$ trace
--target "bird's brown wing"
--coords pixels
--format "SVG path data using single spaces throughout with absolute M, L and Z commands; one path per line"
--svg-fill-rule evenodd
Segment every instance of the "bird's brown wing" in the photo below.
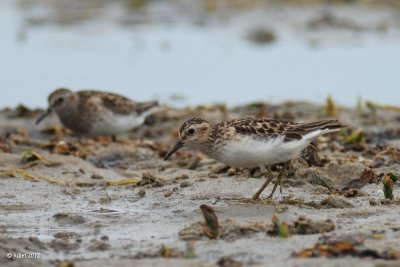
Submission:
M 337 120 L 328 120 L 320 121 L 309 123 L 297 123 L 293 122 L 283 121 L 272 119 L 259 119 L 257 120 L 249 118 L 250 119 L 240 119 L 227 122 L 229 126 L 234 128 L 235 132 L 242 135 L 249 135 L 257 139 L 263 140 L 267 140 L 275 138 L 279 136 L 284 136 L 284 140 L 285 142 L 302 139 L 304 135 L 313 131 L 321 129 L 339 129 L 343 127 Z
M 141 114 L 146 111 L 153 107 L 158 105 L 157 101 L 147 102 L 135 102 L 123 96 L 116 94 L 107 92 L 103 92 L 86 90 L 84 91 L 79 91 L 78 93 L 82 102 L 86 102 L 84 99 L 95 97 L 94 98 L 100 99 L 104 107 L 112 111 L 117 114 L 126 115 L 134 113 Z

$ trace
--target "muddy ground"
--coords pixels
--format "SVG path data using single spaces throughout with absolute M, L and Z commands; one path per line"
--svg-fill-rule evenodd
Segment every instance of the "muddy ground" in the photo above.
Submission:
M 80 138 L 61 128 L 56 116 L 37 126 L 33 123 L 41 111 L 26 109 L 22 106 L 0 111 L 0 265 L 11 266 L 216 266 L 398 266 L 400 257 L 400 192 L 398 182 L 394 182 L 393 199 L 385 199 L 382 180 L 392 172 L 392 178 L 400 173 L 400 112 L 398 108 L 370 104 L 353 109 L 336 107 L 329 102 L 326 107 L 307 103 L 290 102 L 277 105 L 255 103 L 240 107 L 228 108 L 224 105 L 213 105 L 182 109 L 164 107 L 163 111 L 149 118 L 144 126 L 134 132 L 115 138 Z M 260 201 L 252 201 L 251 197 L 264 181 L 258 170 L 239 170 L 228 168 L 197 152 L 182 149 L 168 162 L 161 160 L 177 137 L 177 128 L 185 119 L 199 116 L 215 121 L 241 117 L 274 117 L 288 120 L 307 121 L 336 117 L 348 126 L 344 131 L 332 136 L 321 137 L 314 145 L 318 148 L 318 155 L 310 150 L 294 162 L 285 180 L 282 194 L 276 193 L 272 200 L 265 199 L 271 188 L 267 188 Z M 204 204 L 211 206 L 217 214 L 220 227 L 217 239 L 212 239 L 199 207 Z M 278 173 L 280 166 L 274 166 L 274 176 Z

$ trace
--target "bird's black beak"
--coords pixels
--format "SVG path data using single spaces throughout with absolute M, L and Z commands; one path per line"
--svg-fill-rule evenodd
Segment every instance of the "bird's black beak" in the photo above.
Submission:
M 36 125 L 37 125 L 49 115 L 51 115 L 49 114 L 53 111 L 49 108 L 48 108 L 45 113 L 42 114 L 36 121 Z
M 165 161 L 169 159 L 172 155 L 174 153 L 178 150 L 184 146 L 184 143 L 180 141 L 178 141 L 174 146 L 166 155 L 164 158 Z

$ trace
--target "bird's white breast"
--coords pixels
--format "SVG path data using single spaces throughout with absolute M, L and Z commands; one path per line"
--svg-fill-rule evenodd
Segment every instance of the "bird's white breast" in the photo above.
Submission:
M 118 115 L 104 116 L 100 119 L 95 121 L 92 126 L 90 130 L 91 134 L 98 135 L 114 135 L 130 131 L 135 128 L 143 124 L 145 119 L 145 115 L 130 114 L 128 115 Z
M 220 151 L 217 159 L 226 164 L 233 167 L 257 167 L 263 165 L 269 165 L 284 162 L 297 157 L 300 153 L 311 141 L 306 139 L 297 140 L 288 142 L 284 142 L 284 137 L 279 137 L 268 140 L 259 140 L 252 138 L 249 136 L 245 136 L 245 137 L 227 142 Z

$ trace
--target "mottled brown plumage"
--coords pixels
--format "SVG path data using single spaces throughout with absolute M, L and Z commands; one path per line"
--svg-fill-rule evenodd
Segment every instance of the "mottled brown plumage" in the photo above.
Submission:
M 201 151 L 211 157 L 232 167 L 245 167 L 250 168 L 287 162 L 299 155 L 303 149 L 309 145 L 314 139 L 323 134 L 339 131 L 343 126 L 336 120 L 327 120 L 308 123 L 303 123 L 289 122 L 271 119 L 254 119 L 250 118 L 233 120 L 217 123 L 212 123 L 200 118 L 194 118 L 183 123 L 179 130 L 179 135 L 180 139 L 172 149 L 166 154 L 165 161 L 177 150 L 186 145 Z M 266 186 L 265 184 L 254 197 L 258 199 L 258 196 Z M 276 188 L 275 186 L 270 196 L 271 198 Z M 278 177 L 280 181 L 282 175 Z
M 148 102 L 135 102 L 123 96 L 113 93 L 90 90 L 86 90 L 73 92 L 65 88 L 60 88 L 51 93 L 48 98 L 49 105 L 48 112 L 39 118 L 37 124 L 47 115 L 53 111 L 57 114 L 63 125 L 78 134 L 87 135 L 113 135 L 128 131 L 142 124 L 146 116 L 150 114 L 158 104 L 156 101 Z
M 211 125 L 211 130 L 208 137 L 211 143 L 216 143 L 220 142 L 224 139 L 228 139 L 235 135 L 251 136 L 252 138 L 262 140 L 267 140 L 275 138 L 279 136 L 284 136 L 284 141 L 287 142 L 295 140 L 300 140 L 306 134 L 319 129 L 339 129 L 343 127 L 338 120 L 326 120 L 308 123 L 300 123 L 276 120 L 277 119 L 256 119 L 248 118 L 232 120 L 213 124 L 212 123 L 200 118 L 193 118 L 183 123 L 180 129 L 180 134 L 181 134 L 192 126 L 207 123 Z

